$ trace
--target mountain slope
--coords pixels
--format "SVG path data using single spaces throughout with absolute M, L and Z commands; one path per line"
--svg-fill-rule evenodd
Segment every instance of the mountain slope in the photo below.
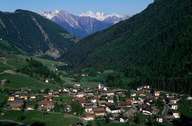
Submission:
M 22 55 L 9 54 L 5 54 L 1 55 L 0 53 L 0 74 L 1 90 L 2 88 L 15 89 L 22 88 L 35 90 L 39 90 L 48 88 L 51 89 L 60 88 L 62 82 L 63 83 L 65 82 L 62 80 L 57 80 L 58 77 L 63 76 L 65 75 L 60 74 L 59 76 L 58 73 L 54 70 L 58 67 L 64 65 L 64 63 L 50 60 L 47 60 L 35 57 L 31 57 Z M 45 83 L 45 79 L 49 79 L 49 84 Z M 2 84 L 2 81 L 4 81 L 4 84 Z M 54 80 L 52 79 L 55 78 Z
M 96 14 L 92 12 L 86 13 L 81 14 L 80 16 L 74 15 L 65 11 L 61 10 L 62 11 L 56 11 L 44 12 L 40 15 L 42 15 L 53 21 L 64 28 L 65 29 L 70 33 L 80 38 L 85 37 L 98 31 L 104 30 L 105 29 L 120 21 L 125 19 L 118 15 L 106 15 L 103 13 L 96 13 Z
M 12 45 L 8 42 L 4 40 L 0 40 L 0 53 L 15 53 L 16 54 L 23 53 L 23 52 L 13 45 Z
M 124 71 L 128 76 L 133 77 L 155 78 L 164 77 L 190 77 L 192 74 L 192 30 L 192 0 L 156 0 L 153 4 L 149 5 L 147 9 L 140 13 L 125 21 L 121 22 L 110 28 L 106 30 L 95 34 L 86 38 L 78 43 L 78 45 L 72 52 L 69 56 L 75 58 L 72 60 L 68 58 L 74 65 L 83 67 L 87 66 L 92 67 L 96 67 L 101 69 L 105 68 L 109 68 L 118 69 Z
M 0 37 L 2 40 L 6 40 L 9 44 L 14 46 L 25 52 L 26 54 L 45 55 L 45 54 L 55 58 L 57 58 L 62 54 L 68 51 L 68 49 L 72 46 L 73 46 L 74 41 L 72 36 L 56 24 L 45 18 L 35 13 L 28 11 L 22 10 L 18 10 L 13 13 L 4 12 L 0 12 Z

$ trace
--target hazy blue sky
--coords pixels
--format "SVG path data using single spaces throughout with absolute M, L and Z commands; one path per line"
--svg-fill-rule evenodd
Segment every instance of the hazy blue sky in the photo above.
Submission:
M 0 10 L 3 11 L 13 11 L 17 9 L 25 9 L 40 12 L 38 11 L 50 10 L 54 10 L 58 9 L 59 10 L 61 9 L 77 14 L 91 10 L 92 11 L 102 11 L 108 13 L 115 13 L 132 15 L 139 12 L 145 8 L 147 8 L 145 7 L 153 1 L 154 0 L 0 0 L 1 4 L 0 5 Z

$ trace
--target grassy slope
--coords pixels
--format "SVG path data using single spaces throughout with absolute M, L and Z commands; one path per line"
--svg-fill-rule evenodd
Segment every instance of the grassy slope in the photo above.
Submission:
M 10 44 L 8 41 L 4 40 L 0 40 L 0 52 L 4 52 L 13 53 L 21 53 L 21 51 L 16 47 Z
M 11 112 L 6 112 L 4 116 L 0 116 L 0 119 L 7 119 L 25 123 L 30 124 L 37 121 L 43 122 L 47 125 L 45 126 L 68 126 L 73 124 L 79 120 L 78 118 L 70 115 L 66 115 L 59 113 L 52 113 L 44 114 L 40 112 L 34 111 L 29 112 L 25 112 L 24 114 L 22 112 L 16 111 L 9 111 Z M 26 116 L 26 119 L 22 121 L 20 119 L 22 115 L 24 115 Z M 16 115 L 18 116 L 15 116 Z
M 5 57 L 1 57 L 2 60 L 0 60 L 0 80 L 4 80 L 5 79 L 9 80 L 9 82 L 0 88 L 30 88 L 36 90 L 42 89 L 49 88 L 53 89 L 58 88 L 61 86 L 61 83 L 51 84 L 46 84 L 43 82 L 35 78 L 33 78 L 25 74 L 17 73 L 14 71 L 21 68 L 27 63 L 25 59 L 30 57 L 19 55 L 6 55 Z M 54 70 L 58 65 L 62 65 L 64 63 L 48 60 L 42 59 L 34 57 L 33 58 L 39 61 L 49 68 L 50 70 Z M 66 81 L 67 84 L 72 84 L 74 79 L 67 77 L 67 75 L 63 77 L 62 76 L 64 82 Z
M 2 86 L 10 89 L 26 88 L 27 89 L 29 88 L 35 90 L 43 89 L 48 88 L 54 89 L 55 88 L 60 86 L 58 85 L 49 84 L 45 84 L 45 83 L 35 79 L 35 78 L 30 77 L 26 75 L 17 73 L 16 74 L 12 74 L 6 73 L 5 74 L 1 74 L 0 76 L 0 80 L 6 79 L 9 80 L 9 84 L 8 82 L 5 86 Z

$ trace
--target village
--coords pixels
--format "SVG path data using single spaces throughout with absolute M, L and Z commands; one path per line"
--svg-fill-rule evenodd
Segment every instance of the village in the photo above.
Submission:
M 70 102 L 63 103 L 63 112 L 72 114 L 79 117 L 83 121 L 92 121 L 98 118 L 102 118 L 111 122 L 125 123 L 129 121 L 134 119 L 136 115 L 141 114 L 147 117 L 153 118 L 156 122 L 160 123 L 169 122 L 175 119 L 180 119 L 180 114 L 178 110 L 179 106 L 178 102 L 180 101 L 181 95 L 166 92 L 162 91 L 158 91 L 151 88 L 148 85 L 139 87 L 137 89 L 129 91 L 124 89 L 117 89 L 106 87 L 102 84 L 98 84 L 97 88 L 81 88 L 81 84 L 75 84 L 73 87 L 60 89 L 57 91 L 50 90 L 48 91 L 41 91 L 37 93 L 31 93 L 30 90 L 25 90 L 11 91 L 8 99 L 6 108 L 4 108 L 8 110 L 21 111 L 31 111 L 54 112 L 56 111 L 57 101 L 56 99 L 60 97 L 66 97 L 71 98 L 70 100 L 77 103 L 84 111 L 80 114 L 74 111 L 72 113 L 72 107 Z M 191 100 L 190 96 L 188 100 Z

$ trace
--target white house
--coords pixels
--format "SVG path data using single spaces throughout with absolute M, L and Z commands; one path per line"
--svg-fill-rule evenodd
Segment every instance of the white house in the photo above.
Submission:
M 180 118 L 180 114 L 176 112 L 174 114 L 173 112 L 173 117 L 176 119 Z
M 81 74 L 82 77 L 87 77 L 89 75 L 87 74 Z
M 76 87 L 80 87 L 82 85 L 78 84 L 75 84 Z
M 143 87 L 146 89 L 150 89 L 150 87 L 151 86 L 147 85 Z
M 159 123 L 163 123 L 163 118 L 156 118 L 156 121 Z
M 170 102 L 170 104 L 178 104 L 176 103 L 180 100 L 176 99 L 171 99 Z
M 132 93 L 131 96 L 132 97 L 136 97 L 136 93 Z
M 86 95 L 82 92 L 79 92 L 76 96 L 76 97 L 81 98 L 85 96 Z
M 88 113 L 93 113 L 93 108 L 89 106 L 90 107 L 85 107 L 85 112 Z
M 122 123 L 128 122 L 128 119 L 119 118 L 121 119 L 118 120 Z
M 30 111 L 34 110 L 35 109 L 31 107 L 27 107 L 27 110 Z
M 112 99 L 108 99 L 108 103 L 114 103 L 114 100 Z
M 171 109 L 174 110 L 178 110 L 178 105 L 171 105 Z
M 93 114 L 87 114 L 83 116 L 82 115 L 82 119 L 86 121 L 91 121 L 95 119 L 95 115 Z
M 106 91 L 108 90 L 107 87 L 103 87 L 103 90 Z
M 15 97 L 11 96 L 8 98 L 8 101 L 14 101 L 15 99 Z
M 98 86 L 99 91 L 100 90 L 104 87 L 100 84 Z
M 113 106 L 109 106 L 111 107 L 106 107 L 106 110 L 108 113 L 115 114 L 121 113 L 121 109 Z
M 73 89 L 72 92 L 77 93 L 79 91 L 77 89 Z
M 97 101 L 97 99 L 91 99 L 91 100 L 92 103 L 96 103 Z
M 67 92 L 65 93 L 69 92 L 69 90 L 65 88 L 64 87 L 63 92 Z
M 106 95 L 109 96 L 114 96 L 116 94 L 113 92 L 107 92 Z
M 47 79 L 46 78 L 45 83 L 49 83 L 49 80 Z
M 188 101 L 192 100 L 192 97 L 187 97 L 187 100 L 190 100 Z
M 155 97 L 159 97 L 160 95 L 160 91 L 155 91 L 155 95 L 154 93 Z
M 30 99 L 36 99 L 36 96 L 31 96 Z
M 138 91 L 142 90 L 143 88 L 142 87 L 138 87 L 137 90 Z
M 142 110 L 143 114 L 146 115 L 152 115 L 152 112 L 146 110 Z

